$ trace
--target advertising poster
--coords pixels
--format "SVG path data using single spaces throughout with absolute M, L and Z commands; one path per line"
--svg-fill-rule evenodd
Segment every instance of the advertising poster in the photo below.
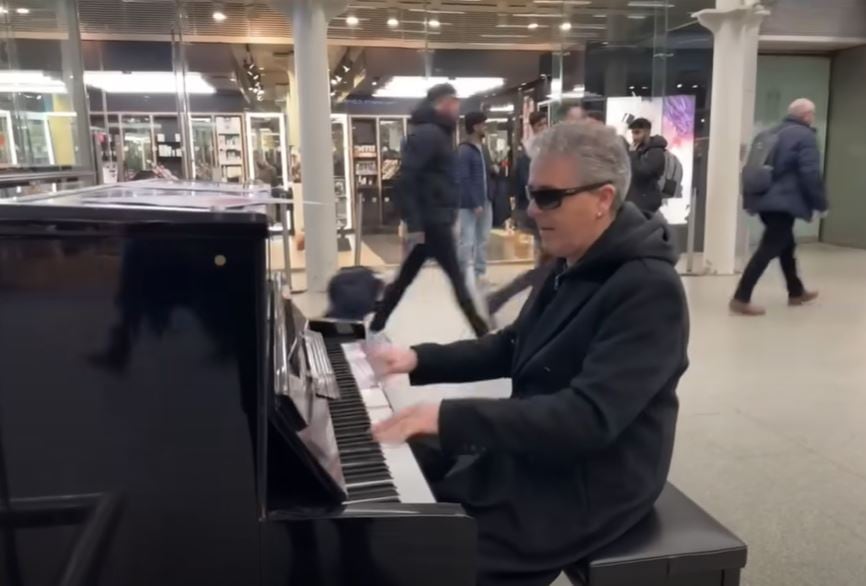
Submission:
M 668 150 L 678 158 L 683 168 L 682 197 L 666 199 L 661 211 L 670 224 L 686 224 L 688 217 L 690 196 L 693 184 L 694 168 L 694 149 L 695 97 L 690 95 L 680 95 L 661 98 L 629 97 L 607 98 L 606 118 L 607 124 L 611 126 L 630 143 L 631 137 L 628 127 L 631 122 L 637 118 L 647 118 L 652 124 L 652 133 L 661 135 L 668 141 Z

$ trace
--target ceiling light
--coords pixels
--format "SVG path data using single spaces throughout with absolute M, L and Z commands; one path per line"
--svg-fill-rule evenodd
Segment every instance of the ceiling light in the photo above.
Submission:
M 0 14 L 8 14 L 8 9 L 4 7 L 0 6 Z
M 679 83 L 676 85 L 677 89 L 681 89 L 683 86 L 683 84 L 681 83 Z
M 593 14 L 593 18 L 607 18 L 608 15 L 603 13 L 595 13 L 597 14 Z
M 29 70 L 4 70 L 0 72 L 0 93 L 23 93 L 46 94 L 63 94 L 67 93 L 66 86 L 59 80 L 46 75 L 43 71 Z
M 586 6 L 592 4 L 591 0 L 535 0 L 535 4 L 555 4 L 559 5 L 580 6 Z
M 527 27 L 530 30 L 535 30 L 539 28 L 539 24 L 536 22 L 532 22 L 528 24 Z
M 633 20 L 643 20 L 647 18 L 647 15 L 641 14 L 631 14 L 627 15 L 627 18 Z
M 667 2 L 659 0 L 632 0 L 627 3 L 627 6 L 631 7 L 648 8 L 673 8 L 674 4 Z
M 428 24 L 430 28 L 436 29 L 440 28 L 441 24 L 437 17 L 433 17 L 428 20 Z
M 497 77 L 459 77 L 455 78 L 439 77 L 407 76 L 395 76 L 375 92 L 375 97 L 400 98 L 422 98 L 426 96 L 427 90 L 435 85 L 443 83 L 450 83 L 455 87 L 458 97 L 464 98 L 504 86 L 504 79 Z
M 220 10 L 215 10 L 212 15 L 213 20 L 217 22 L 223 22 L 227 19 L 227 15 L 223 12 Z
M 504 105 L 493 106 L 489 108 L 489 112 L 505 112 L 509 113 L 514 111 L 514 104 L 506 104 Z
M 330 83 L 332 87 L 333 86 L 336 86 L 338 83 L 339 82 L 335 79 L 331 79 Z
M 21 7 L 17 8 L 16 8 L 15 12 L 20 15 L 27 15 L 31 12 L 29 8 Z
M 357 26 L 360 22 L 357 16 L 353 15 L 350 15 L 346 17 L 345 21 L 348 26 Z
M 173 72 L 156 72 L 86 71 L 83 76 L 86 85 L 100 89 L 106 93 L 131 94 L 175 94 L 179 90 L 176 86 L 177 78 Z M 214 94 L 217 90 L 198 72 L 188 72 L 185 77 L 186 90 L 188 94 Z
M 566 21 L 560 24 L 560 30 L 566 32 L 571 30 L 572 29 L 572 25 L 570 22 Z
M 400 22 L 397 18 L 392 16 L 388 18 L 387 22 L 387 26 L 391 28 L 395 28 L 399 26 Z

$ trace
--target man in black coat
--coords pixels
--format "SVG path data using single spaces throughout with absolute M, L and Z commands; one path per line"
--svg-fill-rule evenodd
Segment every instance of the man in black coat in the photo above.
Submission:
M 677 258 L 665 221 L 620 201 L 629 181 L 629 159 L 620 138 L 610 129 L 592 122 L 557 125 L 539 138 L 529 180 L 530 211 L 539 228 L 543 246 L 557 259 L 544 283 L 533 292 L 513 325 L 477 340 L 442 345 L 425 343 L 410 349 L 380 348 L 373 354 L 383 372 L 408 373 L 413 384 L 452 383 L 511 377 L 513 394 L 508 400 L 460 399 L 434 404 L 420 403 L 373 427 L 374 436 L 386 444 L 410 440 L 438 500 L 460 502 L 477 521 L 479 532 L 479 585 L 549 585 L 561 570 L 622 535 L 650 511 L 664 485 L 670 465 L 678 407 L 676 385 L 687 367 L 688 311 L 682 284 L 674 266 Z
M 660 182 L 665 170 L 665 154 L 667 147 L 667 142 L 664 137 L 651 135 L 652 126 L 650 121 L 645 118 L 637 118 L 629 126 L 633 140 L 630 152 L 632 178 L 627 198 L 642 210 L 653 213 L 659 210 L 663 202 Z
M 369 328 L 375 333 L 383 330 L 390 316 L 428 258 L 434 258 L 445 272 L 450 281 L 459 305 L 477 336 L 482 336 L 490 329 L 476 308 L 459 265 L 453 229 L 457 214 L 459 191 L 456 179 L 456 163 L 453 135 L 459 115 L 460 105 L 455 88 L 449 84 L 441 84 L 431 88 L 411 116 L 412 130 L 404 143 L 397 190 L 402 219 L 406 223 L 411 250 L 404 261 L 394 282 L 388 285 Z
M 760 195 L 745 195 L 744 206 L 750 213 L 758 214 L 765 228 L 760 244 L 747 265 L 729 307 L 735 313 L 750 316 L 761 316 L 766 309 L 751 302 L 752 291 L 772 259 L 778 258 L 786 281 L 789 305 L 800 306 L 816 299 L 819 294 L 815 291 L 807 291 L 799 277 L 795 255 L 796 245 L 793 226 L 797 218 L 810 222 L 816 212 L 825 212 L 828 207 L 821 170 L 821 159 L 814 127 L 816 114 L 815 103 L 802 98 L 790 103 L 788 115 L 776 130 L 777 142 L 771 160 L 773 170 L 772 183 L 768 192 Z

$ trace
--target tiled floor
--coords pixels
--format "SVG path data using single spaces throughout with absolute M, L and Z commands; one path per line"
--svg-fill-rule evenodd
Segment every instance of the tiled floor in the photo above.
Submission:
M 730 277 L 685 278 L 692 314 L 691 367 L 678 389 L 682 405 L 671 480 L 747 542 L 751 550 L 743 584 L 750 586 L 862 586 L 866 572 L 866 294 L 866 252 L 812 245 L 801 252 L 804 280 L 823 294 L 815 306 L 787 308 L 779 269 L 772 265 L 756 293 L 756 301 L 767 303 L 769 315 L 754 319 L 729 316 L 725 306 L 736 282 Z M 438 269 L 426 269 L 389 323 L 389 334 L 403 345 L 429 340 L 446 341 L 470 335 Z M 465 393 L 498 396 L 508 394 L 507 381 L 495 382 L 436 393 L 417 388 L 394 400 L 399 403 Z M 519 271 L 520 267 L 493 267 L 491 278 L 500 282 Z M 322 310 L 322 299 L 306 296 L 298 302 L 313 313 Z M 500 313 L 502 319 L 513 316 L 520 306 L 517 300 Z

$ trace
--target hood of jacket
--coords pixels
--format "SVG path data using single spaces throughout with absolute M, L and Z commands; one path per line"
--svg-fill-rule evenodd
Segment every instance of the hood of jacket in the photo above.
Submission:
M 456 121 L 442 115 L 435 110 L 432 103 L 427 100 L 422 100 L 411 113 L 409 123 L 413 125 L 434 124 L 442 128 L 452 134 L 456 128 Z
M 654 135 L 649 138 L 646 144 L 641 146 L 639 150 L 647 150 L 657 148 L 662 149 L 666 149 L 668 145 L 667 140 L 662 136 L 658 135 Z
M 612 273 L 622 265 L 629 261 L 641 259 L 662 261 L 675 266 L 679 257 L 673 241 L 670 228 L 663 216 L 659 213 L 651 214 L 643 212 L 630 202 L 625 202 L 611 225 L 592 246 L 578 263 L 568 269 L 562 274 L 562 278 L 569 278 L 573 276 L 585 276 L 591 273 Z

